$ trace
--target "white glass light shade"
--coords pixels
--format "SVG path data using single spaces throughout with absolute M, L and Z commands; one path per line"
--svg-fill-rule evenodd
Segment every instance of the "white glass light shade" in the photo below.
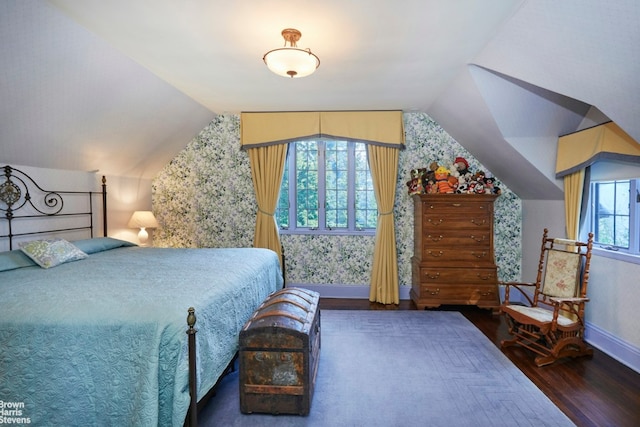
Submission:
M 319 58 L 308 50 L 286 47 L 269 51 L 264 55 L 263 59 L 268 68 L 276 74 L 284 77 L 297 78 L 308 76 L 314 72 L 320 64 Z

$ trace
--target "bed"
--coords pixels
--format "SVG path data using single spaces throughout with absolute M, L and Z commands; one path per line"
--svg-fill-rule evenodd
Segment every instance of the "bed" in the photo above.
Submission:
M 203 400 L 232 363 L 237 353 L 239 331 L 260 303 L 271 293 L 284 286 L 278 256 L 270 250 L 250 248 L 211 249 L 169 248 L 143 248 L 124 241 L 107 237 L 92 237 L 71 241 L 37 236 L 30 245 L 63 245 L 66 249 L 55 253 L 76 252 L 57 265 L 46 268 L 37 264 L 42 251 L 29 251 L 30 243 L 0 254 L 0 399 L 17 411 L 11 416 L 26 418 L 34 425 L 182 425 L 195 419 L 194 402 Z M 0 176 L 0 198 L 7 193 L 3 183 L 15 181 L 15 168 L 9 178 Z M 17 216 L 4 197 L 0 208 Z M 186 318 L 195 321 L 189 308 L 197 315 L 196 328 L 187 326 Z M 194 367 L 189 364 L 189 351 L 194 351 Z M 197 343 L 195 348 L 188 345 L 189 337 Z

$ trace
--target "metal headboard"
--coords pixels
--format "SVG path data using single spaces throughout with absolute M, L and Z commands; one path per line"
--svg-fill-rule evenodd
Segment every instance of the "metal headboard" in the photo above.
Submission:
M 102 195 L 102 203 L 103 235 L 107 237 L 107 206 L 106 177 L 102 177 L 102 192 L 86 191 L 74 191 L 46 190 L 41 187 L 26 173 L 5 164 L 0 171 L 0 224 L 6 219 L 8 234 L 0 234 L 0 239 L 9 238 L 9 250 L 13 249 L 14 238 L 22 236 L 88 230 L 92 239 L 94 235 L 94 216 L 95 210 L 93 200 L 95 195 Z M 15 222 L 28 219 L 47 218 L 51 219 L 51 217 L 80 217 L 88 219 L 88 225 L 83 225 L 60 228 L 45 229 L 34 231 L 22 231 L 14 232 Z M 75 195 L 81 197 L 85 196 L 88 201 L 88 210 L 76 210 L 64 211 L 64 196 L 70 196 Z

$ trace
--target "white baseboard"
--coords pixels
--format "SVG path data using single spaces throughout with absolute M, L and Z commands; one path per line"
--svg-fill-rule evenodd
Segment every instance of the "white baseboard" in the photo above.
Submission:
M 612 335 L 606 331 L 594 325 L 587 322 L 585 334 L 587 342 L 621 363 L 633 370 L 640 373 L 640 349 Z M 322 298 L 369 299 L 369 285 L 342 285 L 320 284 L 292 284 L 288 283 L 287 286 L 294 287 L 301 287 L 318 292 Z M 410 300 L 409 292 L 411 288 L 410 286 L 399 286 L 399 296 L 401 300 Z
M 640 349 L 631 344 L 588 322 L 585 324 L 585 340 L 594 347 L 597 348 L 608 355 L 636 372 L 640 373 Z
M 321 297 L 326 298 L 369 299 L 370 288 L 369 285 L 342 285 L 320 284 L 303 284 L 287 283 L 287 287 L 300 287 L 319 292 Z M 409 293 L 411 286 L 399 286 L 399 298 L 402 300 L 409 300 L 410 298 Z

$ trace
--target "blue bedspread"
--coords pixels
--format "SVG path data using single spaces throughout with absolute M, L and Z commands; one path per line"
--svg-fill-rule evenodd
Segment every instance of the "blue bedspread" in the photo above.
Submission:
M 198 378 L 199 399 L 211 388 L 237 351 L 239 331 L 255 309 L 272 292 L 282 287 L 282 277 L 277 254 L 264 249 L 174 249 L 126 247 L 91 254 L 88 258 L 49 269 L 30 267 L 0 272 L 0 401 L 22 403 L 21 413 L 35 425 L 132 426 L 183 425 L 189 402 L 186 321 L 187 309 L 193 305 L 197 316 Z

